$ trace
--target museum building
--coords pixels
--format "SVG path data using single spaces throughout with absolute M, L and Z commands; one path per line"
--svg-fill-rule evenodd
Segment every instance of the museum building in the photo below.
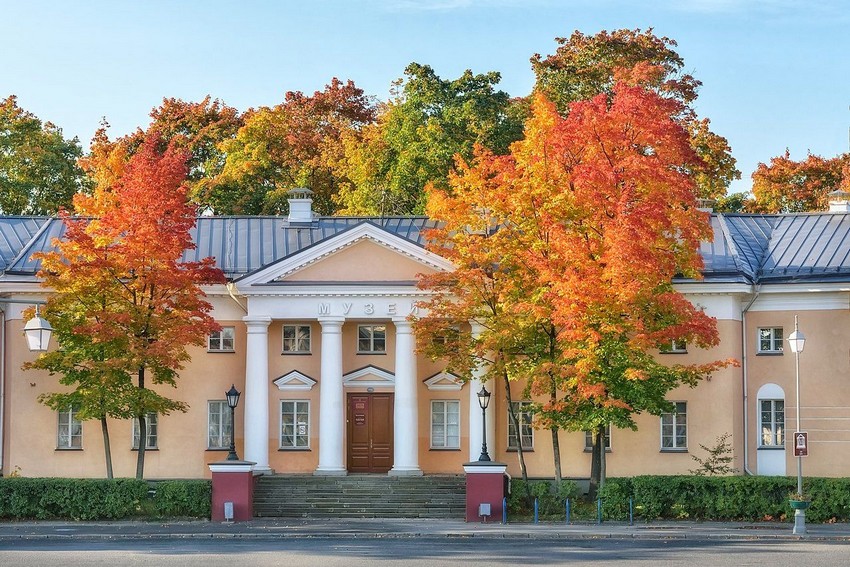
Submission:
M 504 385 L 473 379 L 465 383 L 416 351 L 411 319 L 428 292 L 416 288 L 418 275 L 453 269 L 448 261 L 425 249 L 425 232 L 435 224 L 425 217 L 320 217 L 313 214 L 309 194 L 295 194 L 287 217 L 199 217 L 192 234 L 197 247 L 184 255 L 187 261 L 213 256 L 229 283 L 205 288 L 221 331 L 210 336 L 206 348 L 191 348 L 191 360 L 179 374 L 177 388 L 161 392 L 190 406 L 188 412 L 150 417 L 145 468 L 147 478 L 209 478 L 208 464 L 225 458 L 234 429 L 224 393 L 233 385 L 243 393 L 234 419 L 237 452 L 261 473 L 336 475 L 367 473 L 402 475 L 463 473 L 463 463 L 478 458 L 484 434 L 492 459 L 507 463 L 509 473 L 518 475 L 517 446 L 522 446 L 530 477 L 553 477 L 552 433 L 536 429 L 521 384 L 512 384 L 512 399 L 522 418 L 518 429 L 509 424 Z M 846 476 L 850 466 L 850 291 L 850 218 L 847 201 L 836 195 L 829 212 L 779 215 L 711 214 L 714 240 L 702 244 L 704 280 L 675 280 L 675 288 L 717 320 L 721 343 L 708 352 L 675 342 L 656 356 L 671 363 L 737 359 L 741 366 L 725 368 L 694 388 L 681 387 L 668 394 L 676 410 L 660 416 L 637 415 L 638 431 L 612 429 L 607 439 L 607 475 L 686 474 L 721 436 L 728 433 L 738 473 L 780 476 L 795 471 L 791 437 L 796 419 L 795 360 L 786 343 L 797 316 L 807 341 L 799 360 L 801 423 L 808 436 L 807 476 Z M 9 216 L 0 218 L 0 468 L 3 475 L 79 477 L 104 477 L 103 442 L 98 421 L 80 421 L 73 407 L 57 412 L 38 402 L 38 395 L 59 390 L 58 377 L 20 367 L 34 357 L 22 335 L 25 301 L 46 298 L 31 254 L 48 249 L 65 228 L 57 218 Z M 133 476 L 140 438 L 134 421 L 109 421 L 115 476 Z M 590 471 L 590 435 L 580 432 L 559 432 L 563 476 L 586 479 Z M 484 418 L 477 395 L 483 385 L 493 396 Z

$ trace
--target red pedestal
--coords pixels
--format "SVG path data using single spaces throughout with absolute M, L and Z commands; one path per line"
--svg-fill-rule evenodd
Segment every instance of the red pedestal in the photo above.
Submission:
M 463 464 L 466 475 L 466 522 L 501 522 L 503 513 L 503 500 L 505 496 L 505 476 L 507 465 L 502 463 L 478 461 Z M 489 504 L 490 512 L 489 516 L 481 516 L 481 504 Z
M 212 493 L 211 516 L 212 521 L 225 521 L 225 503 L 232 502 L 233 508 L 233 521 L 245 521 L 253 519 L 253 497 L 254 479 L 253 470 L 254 462 L 246 461 L 222 461 L 209 464 L 212 475 Z

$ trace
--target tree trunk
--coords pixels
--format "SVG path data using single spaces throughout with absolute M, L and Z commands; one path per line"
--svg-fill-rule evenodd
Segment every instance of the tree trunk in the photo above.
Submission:
M 527 482 L 528 478 L 527 473 L 522 446 L 522 440 L 520 423 L 516 413 L 512 404 L 512 398 L 510 384 L 507 374 L 503 369 L 503 376 L 506 394 L 506 399 L 508 407 L 509 417 L 517 434 L 517 454 L 521 472 L 522 479 Z
M 562 479 L 559 438 L 559 429 L 556 425 L 551 428 L 555 479 L 559 489 Z M 553 326 L 548 329 L 549 341 L 549 356 L 550 360 L 554 361 L 557 353 L 557 331 Z M 554 406 L 557 402 L 557 383 L 552 371 L 549 372 L 550 388 L 550 403 Z
M 139 440 L 136 470 L 136 478 L 142 480 L 144 473 L 144 466 L 146 443 L 146 413 L 143 408 L 137 417 L 139 424 Z M 140 392 L 145 389 L 145 366 L 139 367 L 138 381 L 138 385 Z
M 598 492 L 605 484 L 606 472 L 606 453 L 605 449 L 606 441 L 605 430 L 607 426 L 604 424 L 597 427 L 592 433 L 593 439 L 592 458 L 589 497 L 590 500 L 596 500 Z
M 105 416 L 100 418 L 105 455 L 106 472 L 108 480 L 114 478 L 111 454 L 111 448 L 108 428 L 107 419 Z
M 553 453 L 555 476 L 555 480 L 559 488 L 562 480 L 562 475 L 560 458 L 559 435 L 559 430 L 556 426 L 551 429 L 552 437 Z

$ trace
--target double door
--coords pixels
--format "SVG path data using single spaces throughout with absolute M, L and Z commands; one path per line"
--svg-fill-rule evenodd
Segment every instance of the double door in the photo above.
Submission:
M 347 413 L 347 471 L 355 473 L 386 473 L 393 467 L 393 393 L 360 393 L 348 394 Z

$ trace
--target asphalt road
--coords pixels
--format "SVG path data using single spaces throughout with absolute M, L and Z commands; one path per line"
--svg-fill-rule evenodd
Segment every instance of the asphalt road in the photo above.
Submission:
M 696 567 L 759 566 L 831 567 L 850 565 L 850 544 L 812 541 L 703 541 L 659 540 L 645 541 L 606 539 L 576 541 L 420 538 L 398 539 L 316 539 L 240 540 L 236 539 L 135 541 L 131 540 L 97 541 L 0 541 L 0 564 L 18 567 L 137 566 L 221 567 L 252 566 L 318 567 L 405 566 L 420 567 L 568 565 L 572 566 L 681 566 Z

